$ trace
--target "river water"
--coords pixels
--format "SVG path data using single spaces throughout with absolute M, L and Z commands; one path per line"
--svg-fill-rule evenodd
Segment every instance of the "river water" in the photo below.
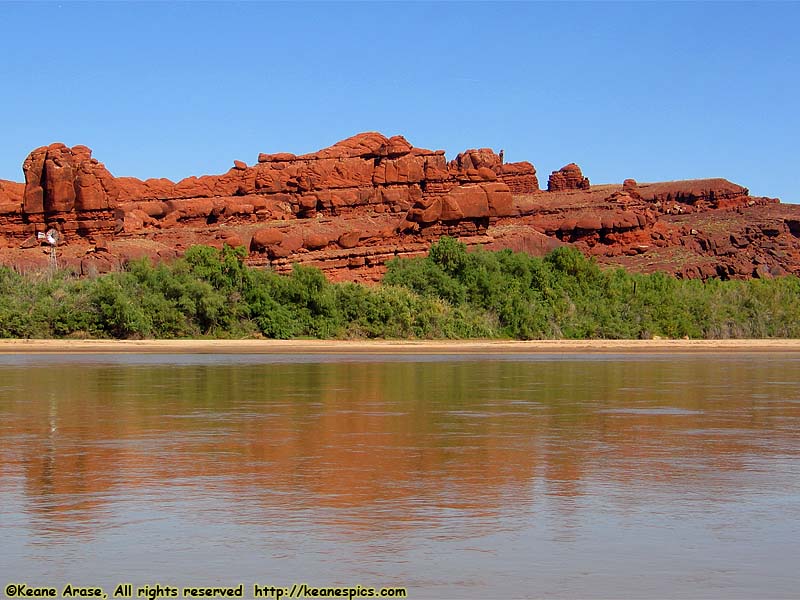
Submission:
M 640 598 L 798 598 L 800 583 L 800 356 L 783 354 L 722 355 L 403 356 L 105 355 L 0 356 L 0 584 L 53 585 L 222 585 L 250 584 L 407 587 L 409 598 L 635 597 Z

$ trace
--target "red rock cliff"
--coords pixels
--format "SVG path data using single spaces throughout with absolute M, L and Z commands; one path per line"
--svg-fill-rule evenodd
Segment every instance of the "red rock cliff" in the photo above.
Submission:
M 286 153 L 260 154 L 252 165 L 237 159 L 226 173 L 179 180 L 115 177 L 82 146 L 55 144 L 34 150 L 24 162 L 25 184 L 0 181 L 0 261 L 22 267 L 46 264 L 46 256 L 36 241 L 36 233 L 52 226 L 62 232 L 61 263 L 88 275 L 119 267 L 125 260 L 142 256 L 169 259 L 193 243 L 241 245 L 249 249 L 248 263 L 284 271 L 296 262 L 318 266 L 334 279 L 378 279 L 391 257 L 424 255 L 432 241 L 443 235 L 457 236 L 470 245 L 542 253 L 560 244 L 574 244 L 600 261 L 642 271 L 659 269 L 690 277 L 749 277 L 800 271 L 800 216 L 794 208 L 770 199 L 750 197 L 747 189 L 723 179 L 649 183 L 627 179 L 623 185 L 592 186 L 574 162 L 550 174 L 547 193 L 540 190 L 535 168 L 529 162 L 505 163 L 501 154 L 486 148 L 467 150 L 448 163 L 443 152 L 413 147 L 405 138 L 371 132 L 356 135 L 317 152 L 298 156 Z

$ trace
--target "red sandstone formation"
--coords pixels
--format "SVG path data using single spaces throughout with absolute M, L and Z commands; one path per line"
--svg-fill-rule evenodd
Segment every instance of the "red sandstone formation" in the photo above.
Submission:
M 750 197 L 747 189 L 722 179 L 640 184 L 629 178 L 621 185 L 592 186 L 575 163 L 551 174 L 547 191 L 541 191 L 532 163 L 507 163 L 491 149 L 470 149 L 448 163 L 443 152 L 415 148 L 401 136 L 363 133 L 311 154 L 260 154 L 252 167 L 240 159 L 223 175 L 190 177 L 176 183 L 166 179 L 115 177 L 82 146 L 51 145 L 34 150 L 24 162 L 25 184 L 0 181 L 0 261 L 23 268 L 47 265 L 47 255 L 35 235 L 53 226 L 63 234 L 59 262 L 89 276 L 118 268 L 128 260 L 144 257 L 169 260 L 193 244 L 245 246 L 249 264 L 287 271 L 296 262 L 318 266 L 334 279 L 375 280 L 382 275 L 385 263 L 394 257 L 424 255 L 432 242 L 444 234 L 458 237 L 470 245 L 542 254 L 561 244 L 574 244 L 603 263 L 621 265 L 640 271 L 665 270 L 684 277 L 751 277 L 800 272 L 800 211 L 771 199 Z
M 113 207 L 119 194 L 115 179 L 101 163 L 91 157 L 91 150 L 84 146 L 76 146 L 71 149 L 62 144 L 52 144 L 33 151 L 24 162 L 23 169 L 26 181 L 22 206 L 23 222 L 34 226 L 41 225 L 54 226 L 65 234 L 87 235 L 94 233 L 114 233 Z
M 18 206 L 21 202 L 24 194 L 24 184 L 4 180 L 0 180 L 0 204 L 4 205 L 9 204 L 13 204 L 15 210 Z
M 586 190 L 590 188 L 590 183 L 588 178 L 584 177 L 579 166 L 573 162 L 556 171 L 552 171 L 548 181 L 548 191 L 579 190 Z

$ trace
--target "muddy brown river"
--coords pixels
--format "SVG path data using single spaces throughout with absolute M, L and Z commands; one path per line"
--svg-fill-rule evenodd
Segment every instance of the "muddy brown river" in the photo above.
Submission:
M 234 586 L 243 583 L 248 598 L 253 584 L 336 586 L 405 587 L 409 598 L 797 598 L 800 591 L 800 363 L 798 355 L 730 353 L 717 358 L 706 355 L 369 356 L 329 355 L 4 355 L 0 361 L 0 585 L 22 581 L 31 586 L 98 585 L 111 596 L 115 585 Z

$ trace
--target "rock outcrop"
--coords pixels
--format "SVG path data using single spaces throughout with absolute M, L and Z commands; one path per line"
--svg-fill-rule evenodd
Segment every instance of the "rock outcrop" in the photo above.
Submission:
M 301 155 L 285 153 L 261 154 L 251 163 L 236 159 L 226 173 L 179 180 L 114 177 L 85 146 L 54 144 L 34 150 L 23 163 L 24 184 L 0 180 L 0 262 L 23 268 L 46 266 L 48 258 L 36 235 L 51 227 L 62 233 L 58 254 L 60 263 L 88 276 L 115 269 L 138 257 L 169 261 L 193 244 L 244 246 L 249 264 L 287 271 L 297 262 L 322 268 L 331 279 L 377 280 L 391 258 L 425 255 L 431 243 L 442 235 L 457 236 L 469 245 L 542 254 L 562 244 L 573 244 L 602 262 L 641 271 L 664 270 L 682 277 L 763 277 L 800 271 L 800 211 L 773 199 L 750 197 L 747 189 L 723 179 L 643 183 L 628 178 L 622 185 L 592 186 L 574 162 L 551 174 L 547 191 L 541 191 L 534 166 L 528 162 L 505 163 L 501 153 L 485 148 L 467 150 L 448 163 L 443 152 L 413 147 L 405 138 L 371 132 L 356 135 L 317 152 Z
M 4 180 L 0 180 L 0 205 L 6 206 L 7 205 L 13 204 L 15 210 L 18 209 L 24 195 L 24 184 Z
M 644 199 L 665 205 L 672 203 L 678 203 L 692 205 L 705 205 L 712 208 L 718 208 L 727 205 L 736 205 L 738 201 L 749 196 L 749 189 L 720 178 L 687 181 L 667 182 L 637 185 L 636 190 Z
M 573 162 L 556 171 L 552 171 L 548 181 L 548 191 L 579 190 L 588 190 L 591 186 L 588 178 L 584 177 L 579 166 Z
M 23 165 L 25 184 L 22 206 L 23 222 L 34 226 L 53 227 L 68 235 L 85 236 L 96 233 L 113 233 L 115 225 L 113 211 L 118 195 L 118 189 L 114 178 L 103 165 L 91 157 L 91 150 L 83 145 L 69 148 L 63 144 L 57 143 L 36 149 L 28 156 Z

